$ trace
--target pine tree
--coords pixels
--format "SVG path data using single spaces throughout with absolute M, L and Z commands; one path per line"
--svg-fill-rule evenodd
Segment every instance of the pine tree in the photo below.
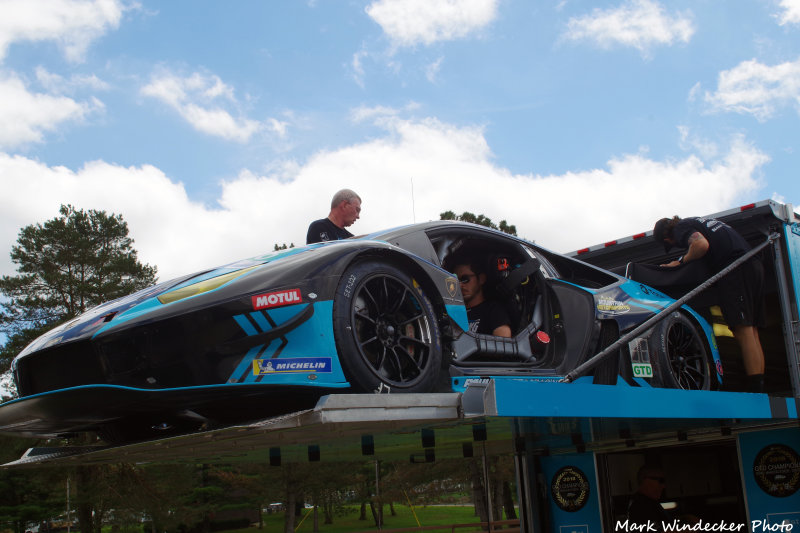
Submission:
M 28 343 L 44 331 L 101 303 L 121 297 L 153 284 L 156 279 L 156 268 L 139 263 L 132 239 L 128 236 L 128 227 L 122 216 L 94 210 L 84 211 L 69 205 L 61 205 L 59 217 L 22 228 L 11 254 L 12 261 L 17 267 L 18 274 L 0 278 L 0 331 L 8 336 L 8 340 L 0 350 L 0 371 L 5 370 L 13 357 Z

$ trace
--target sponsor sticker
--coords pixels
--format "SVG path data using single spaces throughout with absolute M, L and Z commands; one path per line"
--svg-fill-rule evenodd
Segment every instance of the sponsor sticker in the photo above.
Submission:
M 641 292 L 649 296 L 653 296 L 661 298 L 666 298 L 666 296 L 662 293 L 646 285 L 642 284 L 639 285 Z
M 602 312 L 612 315 L 623 314 L 629 312 L 631 308 L 629 304 L 606 297 L 601 297 L 597 303 L 597 309 Z
M 252 304 L 254 310 L 258 310 L 292 304 L 298 303 L 302 302 L 302 297 L 300 289 L 290 289 L 286 290 L 273 292 L 252 296 Z
M 653 371 L 649 351 L 648 339 L 644 337 L 639 337 L 627 343 L 629 350 L 633 373 L 634 377 L 649 378 L 653 378 Z
M 275 359 L 255 359 L 253 362 L 253 375 L 263 375 L 283 373 L 330 373 L 332 370 L 331 358 L 319 357 L 321 358 L 297 358 Z

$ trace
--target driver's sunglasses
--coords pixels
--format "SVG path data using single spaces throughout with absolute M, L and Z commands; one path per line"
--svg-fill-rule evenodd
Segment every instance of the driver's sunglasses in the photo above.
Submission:
M 471 278 L 477 276 L 474 274 L 468 274 L 462 276 L 458 278 L 459 283 L 464 284 L 469 282 Z

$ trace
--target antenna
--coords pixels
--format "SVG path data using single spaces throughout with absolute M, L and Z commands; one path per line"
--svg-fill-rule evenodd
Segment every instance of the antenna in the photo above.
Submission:
M 415 213 L 415 200 L 414 195 L 413 176 L 411 179 L 411 186 L 412 206 L 412 222 L 416 224 Z

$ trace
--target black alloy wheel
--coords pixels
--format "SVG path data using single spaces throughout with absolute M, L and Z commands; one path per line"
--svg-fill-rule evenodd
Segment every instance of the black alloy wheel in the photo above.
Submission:
M 659 372 L 662 386 L 689 390 L 709 390 L 713 388 L 712 365 L 704 342 L 693 323 L 685 316 L 677 311 L 657 325 L 655 338 L 657 345 L 655 350 L 657 359 L 653 372 Z
M 367 261 L 350 267 L 340 281 L 334 304 L 335 330 L 340 359 L 351 384 L 358 390 L 376 392 L 429 392 L 434 388 L 441 366 L 441 342 L 433 308 L 421 287 L 413 278 L 391 264 L 380 261 Z

